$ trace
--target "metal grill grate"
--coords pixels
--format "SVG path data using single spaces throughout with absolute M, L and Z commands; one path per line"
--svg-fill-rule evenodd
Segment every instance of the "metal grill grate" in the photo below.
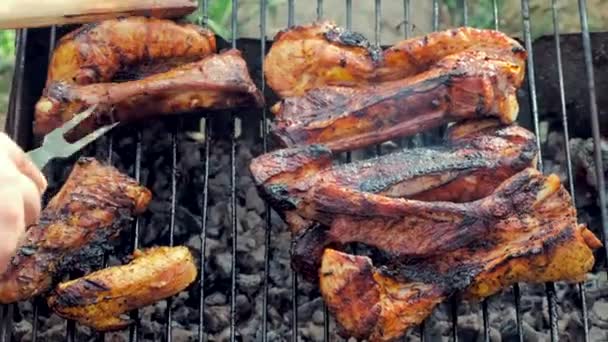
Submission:
M 24 76 L 25 72 L 42 72 L 28 38 L 32 34 L 40 34 L 39 30 L 22 30 L 18 32 L 16 68 L 14 76 L 7 129 L 21 146 L 27 147 L 31 145 L 31 118 L 18 117 L 27 111 L 24 105 L 27 97 L 31 98 L 42 86 L 29 84 Z M 578 0 L 587 83 L 589 98 L 595 161 L 604 245 L 608 234 L 608 217 L 601 151 L 599 124 L 586 1 Z M 238 340 L 236 328 L 237 320 L 236 307 L 237 285 L 237 207 L 236 150 L 239 143 L 236 129 L 239 119 L 235 113 L 230 112 L 230 195 L 229 210 L 231 226 L 231 236 L 230 341 Z M 206 239 L 208 226 L 210 143 L 213 132 L 212 117 L 204 114 L 205 132 L 204 152 L 202 160 L 204 184 L 202 190 L 200 241 L 200 265 L 201 276 L 198 285 L 200 296 L 198 304 L 199 325 L 198 340 L 203 342 L 206 325 L 204 317 L 206 272 L 205 267 Z M 539 113 L 537 100 L 534 57 L 532 47 L 530 9 L 529 0 L 521 0 L 521 8 L 523 40 L 528 53 L 527 73 L 530 110 L 536 135 L 540 138 Z M 551 5 L 559 85 L 561 112 L 565 140 L 567 163 L 567 174 L 571 194 L 575 193 L 574 180 L 569 141 L 565 91 L 559 32 L 559 17 L 557 0 L 552 0 Z M 269 341 L 269 302 L 271 243 L 271 213 L 266 203 L 265 218 L 265 241 L 263 291 L 262 340 Z M 173 245 L 176 219 L 178 143 L 177 132 L 181 125 L 181 119 L 172 125 L 171 142 L 171 175 L 170 244 Z M 555 285 L 550 283 L 545 286 L 550 320 L 549 330 L 552 342 L 559 340 L 557 302 Z M 266 86 L 263 78 L 264 56 L 267 50 L 266 40 L 268 0 L 259 0 L 260 17 L 260 63 L 262 75 L 261 90 L 265 92 Z M 292 284 L 291 341 L 298 341 L 298 276 L 292 272 Z M 4 305 L 1 310 L 0 340 L 11 341 L 13 305 Z M 515 284 L 513 291 L 519 342 L 524 340 L 521 309 L 521 289 Z M 589 326 L 585 288 L 584 284 L 578 284 L 584 332 L 584 341 L 589 341 Z M 142 173 L 142 130 L 136 133 L 134 177 L 140 181 Z M 239 1 L 232 0 L 231 47 L 237 47 Z M 380 44 L 382 11 L 382 0 L 375 0 L 374 35 L 376 44 Z M 411 0 L 403 0 L 404 37 L 412 37 L 411 15 Z M 450 303 L 452 324 L 451 333 L 453 341 L 458 340 L 458 301 L 453 299 Z M 260 112 L 263 150 L 268 152 L 268 113 L 266 107 Z M 490 321 L 487 301 L 482 301 L 483 341 L 490 341 Z M 172 341 L 172 321 L 171 298 L 166 305 L 165 319 L 165 341 Z M 32 327 L 32 339 L 36 342 L 39 338 L 38 318 L 40 310 L 39 300 L 35 300 Z M 439 30 L 440 0 L 432 0 L 432 30 Z M 139 248 L 141 220 L 137 218 L 132 227 L 132 249 Z M 324 312 L 324 341 L 331 340 L 334 333 L 326 306 Z M 201 25 L 206 26 L 208 18 L 209 0 L 201 0 L 199 8 Z M 353 0 L 345 0 L 346 28 L 352 28 Z M 66 322 L 65 340 L 78 341 L 74 322 Z M 461 24 L 468 25 L 469 11 L 466 0 L 461 0 Z M 295 0 L 288 0 L 288 25 L 295 24 Z M 497 0 L 492 0 L 493 26 L 499 28 L 499 8 Z M 129 337 L 132 342 L 140 340 L 139 325 L 131 325 Z M 56 38 L 56 29 L 52 27 L 46 48 L 52 51 Z M 317 20 L 323 17 L 323 0 L 317 0 L 316 11 Z M 113 148 L 110 142 L 107 157 L 108 162 L 112 162 Z M 421 340 L 425 338 L 425 323 L 420 326 Z M 539 169 L 543 169 L 542 153 L 539 151 Z M 131 313 L 132 318 L 138 319 L 138 311 Z M 541 141 L 536 141 L 541 152 Z M 350 160 L 350 153 L 345 159 Z

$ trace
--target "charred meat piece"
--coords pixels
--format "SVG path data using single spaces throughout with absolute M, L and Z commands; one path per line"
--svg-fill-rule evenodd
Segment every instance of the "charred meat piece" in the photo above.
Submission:
M 292 265 L 308 280 L 315 281 L 324 248 L 336 242 L 332 238 L 328 239 L 326 233 L 328 228 L 302 216 L 300 212 L 307 197 L 314 196 L 315 187 L 331 184 L 352 191 L 380 194 L 387 197 L 462 202 L 477 200 L 489 195 L 505 180 L 528 167 L 535 166 L 537 152 L 534 135 L 525 129 L 516 125 L 501 125 L 498 121 L 488 119 L 458 123 L 448 129 L 448 138 L 445 145 L 426 148 L 409 149 L 367 160 L 332 166 L 332 152 L 318 145 L 288 149 L 268 153 L 253 160 L 250 167 L 255 181 L 261 192 L 274 208 L 282 213 L 294 236 L 292 248 Z
M 464 51 L 444 58 L 429 70 L 405 79 L 360 88 L 332 87 L 317 88 L 309 91 L 304 96 L 285 98 L 273 107 L 276 118 L 272 134 L 281 145 L 289 147 L 308 144 L 322 143 L 333 151 L 350 150 L 413 134 L 454 121 L 477 118 L 496 117 L 504 123 L 511 123 L 516 119 L 519 109 L 516 97 L 522 66 L 500 54 L 481 51 Z
M 99 248 L 118 235 L 121 230 L 134 214 L 143 213 L 151 199 L 151 192 L 133 180 L 112 167 L 103 165 L 93 159 L 83 158 L 78 161 L 62 189 L 57 193 L 42 212 L 39 224 L 28 229 L 6 271 L 0 275 L 0 303 L 10 303 L 30 298 L 49 290 L 55 277 L 60 271 L 65 262 L 95 248 Z
M 329 308 L 346 334 L 371 341 L 392 341 L 402 336 L 407 329 L 422 322 L 437 304 L 456 292 L 463 291 L 467 298 L 476 300 L 487 297 L 517 282 L 541 283 L 552 281 L 581 282 L 594 263 L 592 250 L 601 247 L 600 241 L 584 226 L 577 223 L 576 210 L 572 207 L 570 197 L 554 175 L 544 177 L 531 168 L 522 172 L 506 182 L 496 191 L 515 190 L 513 196 L 518 196 L 522 186 L 540 189 L 537 200 L 530 204 L 527 225 L 514 224 L 515 219 L 506 218 L 478 235 L 471 242 L 453 250 L 438 255 L 399 261 L 395 260 L 375 269 L 369 257 L 348 255 L 332 249 L 325 250 L 319 272 L 321 292 Z M 493 212 L 495 216 L 503 216 L 510 210 L 507 205 Z M 422 232 L 433 236 L 432 227 L 428 226 L 428 232 Z
M 445 255 L 461 248 L 475 243 L 479 238 L 490 234 L 497 229 L 522 230 L 527 231 L 562 218 L 551 212 L 534 210 L 543 205 L 544 199 L 559 183 L 556 179 L 550 178 L 544 183 L 528 180 L 533 169 L 527 169 L 509 179 L 494 193 L 477 201 L 464 203 L 444 202 L 426 202 L 394 198 L 355 191 L 330 185 L 321 185 L 306 197 L 297 213 L 305 219 L 321 223 L 307 231 L 295 241 L 294 263 L 301 260 L 305 271 L 310 272 L 310 267 L 318 264 L 318 259 L 323 248 L 332 246 L 338 248 L 351 243 L 362 243 L 380 250 L 396 260 L 406 260 Z M 551 201 L 555 208 L 558 204 L 567 209 L 569 204 Z M 564 191 L 564 196 L 558 197 L 564 201 L 568 199 Z
M 157 65 L 193 62 L 205 56 L 216 52 L 216 41 L 213 32 L 191 24 L 178 24 L 170 20 L 140 17 L 129 17 L 120 19 L 110 20 L 85 25 L 61 38 L 52 56 L 48 71 L 47 86 L 60 82 L 81 85 L 111 81 L 116 74 L 144 65 L 153 64 Z
M 348 189 L 394 197 L 462 202 L 472 201 L 491 194 L 501 182 L 527 167 L 535 166 L 536 148 L 534 134 L 517 125 L 502 125 L 496 120 L 487 119 L 459 123 L 449 128 L 446 144 L 441 146 L 407 149 L 367 160 L 332 166 L 332 152 L 321 144 L 274 151 L 255 158 L 250 166 L 254 180 L 265 196 L 277 210 L 295 210 L 314 187 L 331 184 Z
M 89 326 L 99 331 L 117 330 L 126 327 L 131 321 L 123 319 L 121 315 L 179 293 L 191 284 L 197 276 L 197 269 L 190 251 L 185 247 L 156 247 L 133 253 L 134 260 L 127 265 L 111 267 L 92 273 L 83 277 L 59 284 L 48 299 L 49 307 L 62 317 L 75 320 L 82 324 Z
M 329 22 L 322 22 L 310 25 L 293 27 L 278 34 L 265 60 L 265 76 L 270 87 L 281 97 L 300 96 L 312 89 L 327 86 L 359 87 L 375 83 L 403 79 L 425 71 L 438 61 L 449 55 L 469 50 L 498 51 L 515 59 L 520 68 L 520 84 L 523 79 L 526 52 L 519 43 L 500 32 L 463 27 L 429 34 L 400 42 L 383 51 L 369 43 L 362 35 L 340 28 Z
M 97 105 L 96 114 L 79 125 L 69 134 L 70 141 L 79 138 L 99 127 L 111 122 L 122 121 L 133 121 L 157 115 L 168 115 L 202 109 L 221 109 L 242 106 L 262 106 L 264 102 L 262 94 L 257 88 L 250 77 L 246 63 L 238 50 L 229 50 L 220 54 L 209 56 L 199 61 L 181 66 L 174 69 L 139 80 L 120 83 L 100 83 L 82 86 L 56 82 L 46 89 L 43 97 L 36 106 L 35 134 L 46 134 L 72 118 L 76 114 L 93 105 Z

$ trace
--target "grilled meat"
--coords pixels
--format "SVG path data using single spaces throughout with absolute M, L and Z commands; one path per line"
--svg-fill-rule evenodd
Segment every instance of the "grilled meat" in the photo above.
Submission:
M 403 41 L 383 51 L 371 45 L 362 35 L 340 28 L 329 22 L 323 22 L 310 25 L 293 27 L 278 34 L 265 60 L 265 77 L 270 86 L 280 97 L 302 96 L 309 90 L 330 85 L 334 86 L 357 87 L 375 83 L 403 79 L 425 71 L 440 60 L 449 55 L 469 50 L 497 51 L 516 60 L 519 67 L 519 84 L 523 79 L 524 65 L 526 57 L 526 52 L 519 43 L 500 32 L 489 30 L 482 30 L 466 27 L 437 32 Z
M 187 24 L 178 24 L 170 20 L 139 17 L 130 17 L 121 19 L 109 20 L 85 25 L 61 38 L 53 52 L 48 71 L 47 86 L 60 82 L 81 85 L 111 81 L 116 74 L 142 65 L 153 64 L 157 65 L 193 62 L 216 51 L 216 42 L 214 34 L 210 31 L 195 25 Z
M 501 54 L 482 51 L 467 51 L 445 57 L 431 69 L 408 78 L 360 88 L 332 87 L 317 88 L 309 91 L 304 96 L 286 98 L 273 107 L 276 118 L 272 133 L 281 145 L 289 147 L 307 144 L 322 143 L 333 151 L 350 150 L 413 134 L 454 121 L 487 117 L 497 117 L 504 123 L 511 123 L 516 119 L 519 109 L 516 97 L 516 92 L 523 69 L 515 60 Z
M 327 228 L 301 216 L 300 212 L 306 197 L 314 196 L 314 188 L 330 184 L 355 191 L 379 194 L 387 197 L 464 202 L 476 200 L 491 194 L 502 182 L 523 169 L 535 165 L 536 149 L 534 134 L 516 125 L 505 126 L 494 120 L 487 119 L 458 123 L 448 129 L 448 137 L 445 145 L 427 148 L 408 149 L 368 160 L 332 166 L 332 155 L 330 151 L 318 145 L 274 151 L 254 159 L 250 166 L 253 177 L 261 192 L 274 208 L 282 212 L 294 236 L 292 248 L 292 264 L 307 280 L 316 280 L 323 250 L 334 242 L 333 238 L 327 239 L 326 232 Z
M 536 188 L 537 199 L 530 199 L 524 225 L 516 223 L 517 218 L 507 217 L 512 209 L 507 201 L 493 210 L 493 216 L 503 216 L 498 223 L 477 234 L 473 240 L 445 253 L 398 261 L 393 260 L 379 268 L 374 268 L 369 257 L 348 255 L 331 249 L 325 251 L 319 272 L 321 292 L 327 305 L 345 332 L 349 335 L 374 341 L 392 341 L 402 336 L 408 328 L 420 323 L 428 316 L 436 305 L 457 291 L 464 291 L 465 297 L 476 300 L 489 296 L 517 282 L 541 283 L 551 281 L 582 281 L 594 262 L 592 250 L 600 247 L 601 243 L 586 227 L 577 223 L 575 210 L 567 193 L 555 175 L 544 177 L 537 171 L 529 169 L 513 177 L 500 187 L 497 192 L 513 191 L 515 197 L 525 194 L 524 187 Z M 435 228 L 429 225 L 426 230 L 418 232 L 429 237 L 436 236 Z M 465 231 L 469 226 L 461 226 Z
M 332 152 L 321 144 L 274 151 L 255 158 L 251 163 L 250 168 L 255 181 L 271 204 L 278 210 L 294 210 L 314 187 L 331 184 L 336 186 L 363 192 L 374 193 L 390 197 L 400 197 L 427 200 L 440 200 L 462 202 L 475 200 L 491 194 L 501 182 L 525 168 L 535 165 L 536 149 L 534 134 L 517 125 L 505 126 L 495 120 L 487 119 L 459 123 L 449 128 L 445 145 L 431 147 L 410 149 L 362 161 L 332 166 Z
M 27 299 L 45 292 L 50 289 L 54 277 L 58 274 L 65 262 L 88 250 L 100 247 L 109 240 L 116 237 L 133 215 L 144 211 L 151 199 L 151 192 L 133 180 L 112 167 L 103 165 L 92 159 L 84 158 L 78 161 L 63 187 L 53 198 L 42 212 L 39 224 L 28 229 L 6 271 L 0 275 L 0 303 L 10 303 Z
M 70 141 L 79 138 L 99 127 L 111 122 L 122 121 L 132 121 L 160 114 L 166 115 L 202 109 L 221 109 L 239 106 L 262 106 L 264 102 L 262 94 L 256 87 L 249 75 L 246 63 L 238 50 L 229 50 L 220 54 L 209 56 L 199 61 L 181 66 L 164 73 L 158 74 L 139 80 L 120 83 L 100 83 L 82 86 L 56 82 L 46 89 L 43 98 L 37 103 L 35 125 L 34 129 L 37 134 L 46 134 L 70 119 L 76 114 L 93 105 L 97 105 L 96 114 L 79 125 L 69 135 Z
M 121 315 L 133 310 L 153 303 L 176 294 L 183 290 L 193 282 L 197 275 L 197 269 L 190 251 L 185 247 L 157 247 L 134 252 L 134 260 L 126 265 L 107 268 L 74 280 L 59 284 L 48 299 L 49 307 L 62 317 L 74 320 L 100 331 L 117 330 L 126 327 L 131 321 L 121 318 Z

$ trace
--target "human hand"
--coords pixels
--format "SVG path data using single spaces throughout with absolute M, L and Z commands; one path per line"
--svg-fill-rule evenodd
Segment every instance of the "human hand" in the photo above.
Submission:
M 27 226 L 37 223 L 41 209 L 41 196 L 47 186 L 47 181 L 43 175 L 19 146 L 5 134 L 0 132 L 0 273 L 5 271 Z

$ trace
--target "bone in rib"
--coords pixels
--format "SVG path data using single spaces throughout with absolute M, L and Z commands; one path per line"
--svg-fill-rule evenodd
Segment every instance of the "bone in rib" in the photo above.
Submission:
M 516 119 L 519 109 L 515 93 L 520 84 L 520 67 L 518 62 L 502 54 L 484 51 L 466 51 L 461 53 L 447 56 L 428 70 L 405 79 L 356 88 L 340 87 L 325 87 L 312 89 L 302 96 L 285 98 L 272 108 L 276 116 L 272 134 L 281 145 L 288 147 L 317 143 L 324 144 L 333 151 L 345 151 L 375 144 L 395 138 L 410 135 L 451 122 L 469 119 L 495 117 L 506 123 L 511 123 Z

